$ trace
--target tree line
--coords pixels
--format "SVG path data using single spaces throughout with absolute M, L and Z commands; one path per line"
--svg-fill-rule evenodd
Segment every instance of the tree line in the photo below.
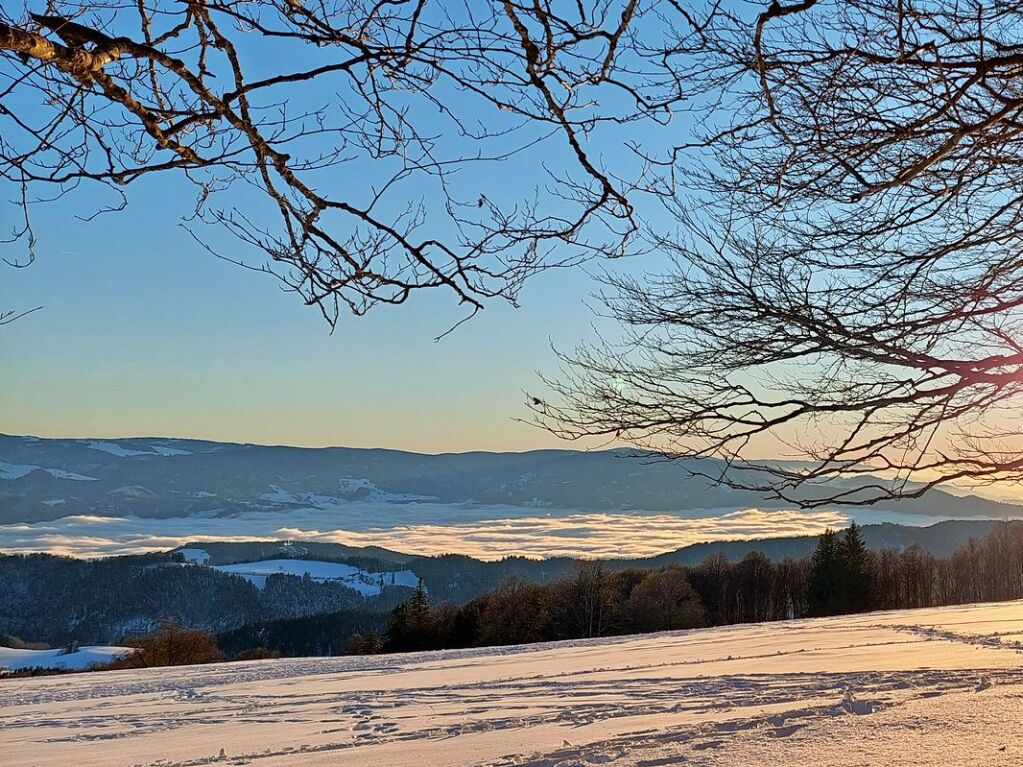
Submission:
M 423 583 L 389 614 L 359 609 L 260 623 L 217 635 L 172 620 L 161 624 L 154 632 L 121 641 L 135 652 L 95 669 L 131 668 L 308 655 L 354 655 L 519 644 L 867 612 L 872 610 L 917 608 L 1023 598 L 1023 521 L 996 523 L 983 539 L 971 539 L 947 557 L 937 557 L 914 544 L 901 549 L 869 549 L 857 524 L 841 532 L 826 530 L 811 557 L 772 559 L 756 551 L 734 562 L 717 553 L 695 566 L 671 564 L 662 567 L 613 569 L 614 562 L 579 561 L 570 576 L 544 583 L 512 579 L 460 606 L 447 601 L 433 604 Z M 0 644 L 28 647 L 15 637 L 3 637 Z M 11 676 L 55 672 L 32 668 Z
M 829 529 L 820 538 L 812 557 L 775 560 L 755 551 L 735 563 L 715 554 L 696 566 L 670 565 L 654 569 L 629 569 L 614 571 L 600 561 L 579 562 L 572 576 L 549 583 L 529 583 L 512 579 L 497 589 L 459 606 L 446 602 L 433 606 L 423 586 L 393 610 L 385 637 L 355 635 L 346 645 L 346 652 L 410 651 L 528 643 L 856 613 L 880 609 L 903 609 L 1023 598 L 1023 522 L 998 522 L 984 539 L 969 541 L 947 558 L 938 558 L 915 545 L 899 550 L 869 550 L 856 523 L 840 533 Z

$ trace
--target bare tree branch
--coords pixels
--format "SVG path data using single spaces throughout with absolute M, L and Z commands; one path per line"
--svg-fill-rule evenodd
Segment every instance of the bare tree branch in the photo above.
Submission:
M 36 14 L 28 3 L 19 17 L 0 9 L 0 172 L 28 214 L 37 203 L 103 185 L 113 197 L 94 209 L 123 209 L 129 186 L 152 174 L 174 174 L 194 183 L 196 194 L 192 231 L 213 251 L 251 265 L 251 254 L 224 253 L 199 226 L 202 221 L 224 227 L 266 260 L 264 265 L 334 323 L 342 312 L 361 314 L 375 304 L 402 304 L 418 289 L 443 288 L 473 314 L 494 298 L 514 302 L 524 279 L 549 265 L 624 253 L 638 226 L 630 199 L 636 182 L 607 168 L 594 149 L 595 138 L 643 121 L 665 122 L 684 94 L 666 59 L 660 16 L 635 0 L 595 0 L 577 5 L 503 0 L 461 4 L 426 0 L 211 0 L 123 2 L 119 0 L 51 0 Z M 501 177 L 510 165 L 544 199 L 513 197 Z M 14 234 L 32 247 L 30 226 Z
M 568 368 L 532 406 L 539 422 L 568 439 L 595 435 L 636 444 L 666 456 L 716 456 L 735 468 L 717 479 L 810 506 L 828 503 L 868 503 L 921 494 L 938 483 L 1023 482 L 1023 35 L 1023 4 L 1012 2 L 774 2 L 763 13 L 723 10 L 711 14 L 696 43 L 680 50 L 677 71 L 703 100 L 696 135 L 679 145 L 670 159 L 647 156 L 652 181 L 677 229 L 650 231 L 652 245 L 669 255 L 674 266 L 655 278 L 609 277 L 606 306 L 627 330 L 623 339 L 591 345 L 565 357 Z M 780 443 L 790 461 L 764 460 Z

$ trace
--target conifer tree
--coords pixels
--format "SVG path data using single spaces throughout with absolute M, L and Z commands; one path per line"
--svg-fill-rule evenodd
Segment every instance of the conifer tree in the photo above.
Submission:
M 843 613 L 854 613 L 869 611 L 873 606 L 870 572 L 869 554 L 859 526 L 853 521 L 846 531 L 838 548 L 841 562 L 841 589 L 840 606 Z
M 840 611 L 842 598 L 841 575 L 842 568 L 837 533 L 829 528 L 821 536 L 811 561 L 811 568 L 807 588 L 808 611 L 811 616 L 834 615 Z
M 421 578 L 412 597 L 397 606 L 392 613 L 388 629 L 388 649 L 402 651 L 426 649 L 432 642 L 430 601 Z

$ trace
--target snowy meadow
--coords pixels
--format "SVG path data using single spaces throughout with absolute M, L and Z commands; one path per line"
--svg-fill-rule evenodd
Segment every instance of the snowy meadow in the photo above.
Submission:
M 9 767 L 191 767 L 208 764 L 311 767 L 332 765 L 464 767 L 575 767 L 604 764 L 644 767 L 675 765 L 923 765 L 946 764 L 1008 767 L 1023 761 L 1023 602 L 883 613 L 528 646 L 352 658 L 309 658 L 9 680 L 0 689 L 0 735 Z

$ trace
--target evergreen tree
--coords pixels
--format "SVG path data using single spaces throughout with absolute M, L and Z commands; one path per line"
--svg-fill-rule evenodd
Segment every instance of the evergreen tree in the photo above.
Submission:
M 407 651 L 431 648 L 433 638 L 430 601 L 421 578 L 412 597 L 397 606 L 393 611 L 387 633 L 388 639 L 387 643 L 388 649 L 396 651 Z
M 412 595 L 406 602 L 407 616 L 413 625 L 423 626 L 427 623 L 429 616 L 431 607 L 429 598 L 424 586 L 422 579 L 419 579 L 416 589 Z
M 855 613 L 868 611 L 873 608 L 873 595 L 871 586 L 869 553 L 859 526 L 853 521 L 845 532 L 839 547 L 839 554 L 841 562 L 841 589 L 840 608 L 843 613 Z
M 836 615 L 841 609 L 842 595 L 841 576 L 842 566 L 837 533 L 829 528 L 821 535 L 816 549 L 811 560 L 811 568 L 807 586 L 807 595 L 808 611 L 811 616 Z

